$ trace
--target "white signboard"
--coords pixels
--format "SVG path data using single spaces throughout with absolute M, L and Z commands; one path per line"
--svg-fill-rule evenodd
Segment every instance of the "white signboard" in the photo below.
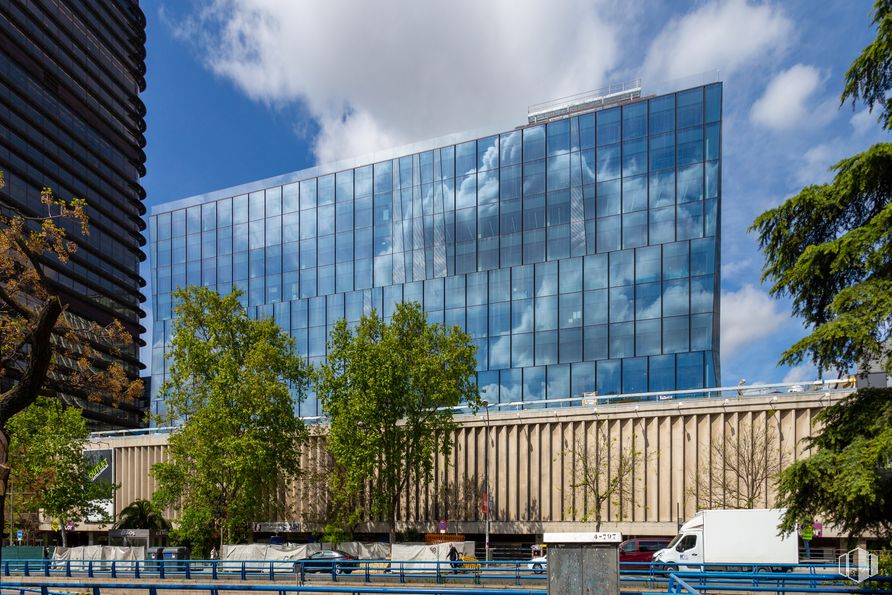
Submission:
M 555 532 L 553 533 L 544 533 L 543 537 L 543 541 L 548 544 L 571 543 L 619 543 L 623 540 L 620 532 Z

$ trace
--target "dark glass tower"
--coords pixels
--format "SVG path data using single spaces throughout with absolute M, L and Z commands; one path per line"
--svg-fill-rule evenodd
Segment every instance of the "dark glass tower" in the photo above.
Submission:
M 722 85 L 717 83 L 658 96 L 632 97 L 596 108 L 578 107 L 511 130 L 487 136 L 459 135 L 389 152 L 392 158 L 372 163 L 354 159 L 156 206 L 149 221 L 154 318 L 152 390 L 164 381 L 172 322 L 172 289 L 199 283 L 225 293 L 238 286 L 251 316 L 272 317 L 295 337 L 299 351 L 314 365 L 325 360 L 327 335 L 338 318 L 353 323 L 372 308 L 387 318 L 400 300 L 420 302 L 432 322 L 463 326 L 477 344 L 478 383 L 489 403 L 518 403 L 537 408 L 543 400 L 579 399 L 585 391 L 603 395 L 665 392 L 718 386 L 719 380 L 720 164 Z M 299 406 L 302 416 L 319 415 L 318 402 L 312 397 Z M 155 393 L 152 409 L 163 407 Z
M 75 228 L 69 231 L 80 247 L 70 262 L 63 266 L 47 263 L 56 282 L 65 289 L 73 316 L 106 324 L 117 317 L 136 338 L 143 330 L 140 325 L 143 280 L 139 274 L 139 264 L 144 258 L 144 192 L 139 180 L 145 173 L 145 108 L 138 95 L 145 87 L 145 18 L 136 0 L 0 0 L 0 166 L 6 177 L 5 199 L 30 216 L 41 214 L 40 189 L 50 187 L 63 198 L 79 197 L 87 200 L 91 234 L 84 239 Z M 65 394 L 63 382 L 53 388 L 84 409 L 86 417 L 97 427 L 136 427 L 141 425 L 144 407 L 140 404 L 122 404 L 113 407 L 110 402 L 89 402 L 79 395 Z M 117 357 L 133 379 L 139 376 L 138 344 Z

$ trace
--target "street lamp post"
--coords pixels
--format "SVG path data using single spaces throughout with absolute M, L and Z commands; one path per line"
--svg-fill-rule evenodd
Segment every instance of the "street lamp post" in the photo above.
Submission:
M 490 426 L 489 423 L 489 403 L 485 399 L 481 404 L 484 409 L 485 417 L 485 442 L 484 465 L 484 496 L 485 500 L 484 507 L 485 539 L 485 557 L 486 561 L 491 561 L 490 536 L 490 527 L 491 501 L 489 479 L 489 465 L 488 461 L 489 457 Z

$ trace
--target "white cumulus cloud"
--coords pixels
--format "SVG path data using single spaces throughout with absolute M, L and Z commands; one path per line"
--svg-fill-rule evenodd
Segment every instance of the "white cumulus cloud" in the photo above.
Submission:
M 230 80 L 250 98 L 273 105 L 297 104 L 306 110 L 318 126 L 314 149 L 317 160 L 323 162 L 362 154 L 455 131 L 503 123 L 510 127 L 524 121 L 528 104 L 595 88 L 607 81 L 607 72 L 618 59 L 618 13 L 610 14 L 609 0 L 594 3 L 584 0 L 565 0 L 559 9 L 537 0 L 461 0 L 422 2 L 329 0 L 311 3 L 270 0 L 215 0 L 207 7 L 189 17 L 178 28 L 181 37 L 194 43 L 207 66 L 218 75 Z
M 790 314 L 779 309 L 779 304 L 765 292 L 748 283 L 737 291 L 723 292 L 721 299 L 721 348 L 723 357 L 729 356 L 744 346 L 767 337 L 778 331 L 790 318 Z
M 725 0 L 710 2 L 679 18 L 671 20 L 651 44 L 646 58 L 644 72 L 647 80 L 662 81 L 677 79 L 718 69 L 725 80 L 738 69 L 765 55 L 784 51 L 789 45 L 793 32 L 793 23 L 778 7 L 741 0 Z
M 813 105 L 813 97 L 823 84 L 825 76 L 815 66 L 796 64 L 778 74 L 770 81 L 761 97 L 754 103 L 750 113 L 751 120 L 757 124 L 773 130 L 787 130 L 804 125 L 817 125 L 825 122 L 836 113 L 835 102 L 823 102 L 818 105 Z

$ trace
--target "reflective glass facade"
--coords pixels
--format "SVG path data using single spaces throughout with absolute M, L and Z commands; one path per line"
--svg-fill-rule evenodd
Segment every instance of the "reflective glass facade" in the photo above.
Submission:
M 87 0 L 0 0 L 0 167 L 7 177 L 2 199 L 31 217 L 46 214 L 40 202 L 41 188 L 50 187 L 62 198 L 82 197 L 87 201 L 91 233 L 84 238 L 74 222 L 65 222 L 70 237 L 80 246 L 69 262 L 62 265 L 48 258 L 45 263 L 50 277 L 60 285 L 70 316 L 106 324 L 118 318 L 137 340 L 144 329 L 140 326 L 143 280 L 139 273 L 139 263 L 144 260 L 145 194 L 139 180 L 145 173 L 145 108 L 138 95 L 145 89 L 145 17 L 136 0 L 97 1 Z M 71 392 L 59 378 L 51 388 L 64 392 L 67 401 L 80 405 L 95 428 L 138 427 L 144 422 L 144 404 L 95 402 Z M 125 352 L 104 354 L 120 362 L 133 380 L 141 375 L 136 343 Z
M 155 321 L 152 356 L 153 386 L 160 386 L 165 370 L 165 349 L 171 330 L 171 291 L 179 285 L 202 284 L 224 292 L 239 286 L 251 315 L 272 317 L 295 337 L 299 351 L 315 364 L 325 361 L 327 334 L 340 317 L 354 322 L 373 309 L 388 318 L 399 301 L 421 302 L 431 321 L 464 327 L 478 347 L 478 383 L 489 402 L 538 401 L 578 396 L 590 390 L 606 394 L 697 388 L 718 385 L 721 84 L 714 84 L 487 136 L 411 152 L 385 161 L 353 167 L 324 167 L 155 207 L 149 223 Z M 300 406 L 301 415 L 319 415 L 318 402 L 312 397 Z

